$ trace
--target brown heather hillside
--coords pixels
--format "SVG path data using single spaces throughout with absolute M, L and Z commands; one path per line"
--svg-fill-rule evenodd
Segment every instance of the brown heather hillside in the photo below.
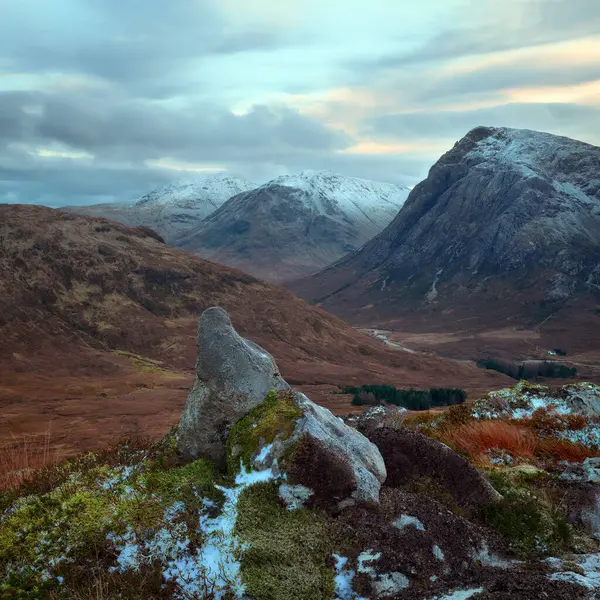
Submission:
M 0 205 L 0 442 L 51 428 L 52 441 L 66 452 L 102 446 L 126 435 L 160 435 L 178 420 L 190 386 L 195 358 L 196 323 L 202 310 L 215 304 L 225 307 L 238 331 L 276 355 L 284 378 L 335 410 L 348 412 L 348 398 L 329 394 L 340 383 L 391 383 L 401 386 L 458 386 L 474 393 L 505 385 L 509 379 L 461 363 L 390 349 L 380 342 L 358 332 L 334 316 L 308 304 L 282 288 L 261 282 L 239 271 L 209 262 L 162 243 L 152 230 L 134 229 L 112 222 L 36 206 Z

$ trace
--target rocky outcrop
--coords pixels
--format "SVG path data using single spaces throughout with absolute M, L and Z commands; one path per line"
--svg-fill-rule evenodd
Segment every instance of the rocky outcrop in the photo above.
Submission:
M 470 132 L 432 167 L 426 179 L 415 187 L 396 218 L 383 232 L 356 252 L 327 269 L 292 286 L 303 297 L 321 301 L 326 308 L 356 323 L 384 322 L 405 315 L 455 323 L 459 315 L 467 317 L 473 326 L 493 313 L 494 327 L 504 318 L 523 319 L 554 313 L 568 299 L 598 293 L 600 282 L 600 148 L 566 138 L 533 131 L 490 127 L 479 127 Z
M 388 474 L 386 485 L 394 487 L 405 485 L 425 479 L 432 480 L 453 496 L 460 506 L 477 507 L 499 501 L 502 497 L 489 482 L 471 463 L 444 444 L 417 432 L 387 428 L 377 428 L 369 430 L 369 439 L 378 447 L 384 458 Z
M 222 465 L 228 463 L 230 471 L 252 467 L 272 469 L 274 473 L 287 472 L 287 483 L 281 497 L 291 497 L 295 503 L 301 491 L 308 503 L 341 507 L 359 502 L 378 503 L 380 485 L 385 481 L 386 471 L 383 459 L 375 445 L 326 409 L 315 404 L 304 395 L 291 389 L 281 376 L 272 357 L 260 347 L 238 335 L 224 310 L 214 306 L 201 315 L 198 331 L 198 354 L 195 382 L 179 424 L 177 446 L 180 453 L 187 459 L 208 458 Z M 310 490 L 309 494 L 297 486 Z
M 196 376 L 193 387 L 188 399 L 178 427 L 178 449 L 188 459 L 207 458 L 224 465 L 226 456 L 225 448 L 229 427 L 244 416 L 253 408 L 262 402 L 270 390 L 285 390 L 290 388 L 282 378 L 271 355 L 254 343 L 241 337 L 234 329 L 225 310 L 214 306 L 203 312 L 198 325 Z

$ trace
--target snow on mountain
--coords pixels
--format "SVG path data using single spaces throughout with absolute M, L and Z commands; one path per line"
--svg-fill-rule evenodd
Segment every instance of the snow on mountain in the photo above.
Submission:
M 328 171 L 304 171 L 296 175 L 281 176 L 255 189 L 234 196 L 178 242 L 185 248 L 206 258 L 242 269 L 261 278 L 276 281 L 304 275 L 330 264 L 349 252 L 355 250 L 381 231 L 398 213 L 409 193 L 408 189 L 401 186 L 342 176 Z
M 265 188 L 280 186 L 297 190 L 295 194 L 311 211 L 335 219 L 338 212 L 338 217 L 358 223 L 375 235 L 394 218 L 404 203 L 410 192 L 408 188 L 402 186 L 343 176 L 330 171 L 305 170 L 296 175 L 280 176 L 260 187 Z
M 139 199 L 135 204 L 140 207 L 161 206 L 168 206 L 200 211 L 209 214 L 230 198 L 237 194 L 257 187 L 255 183 L 232 177 L 228 175 L 219 173 L 192 180 L 183 180 L 167 184 L 153 191 Z
M 81 207 L 65 207 L 65 209 L 82 214 L 107 218 L 131 226 L 145 225 L 152 228 L 169 242 L 174 241 L 196 225 L 234 195 L 255 188 L 257 184 L 219 173 L 208 175 L 190 180 L 183 180 L 170 183 L 155 189 L 138 200 Z

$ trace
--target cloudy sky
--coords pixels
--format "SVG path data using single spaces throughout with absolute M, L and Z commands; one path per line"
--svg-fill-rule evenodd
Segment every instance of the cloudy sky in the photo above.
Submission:
M 600 0 L 203 0 L 0 0 L 0 202 L 31 202 L 57 206 L 132 199 L 168 181 L 224 170 L 260 182 L 278 175 L 305 169 L 330 169 L 343 174 L 412 185 L 424 177 L 432 163 L 470 129 L 479 125 L 509 126 L 543 130 L 600 145 Z

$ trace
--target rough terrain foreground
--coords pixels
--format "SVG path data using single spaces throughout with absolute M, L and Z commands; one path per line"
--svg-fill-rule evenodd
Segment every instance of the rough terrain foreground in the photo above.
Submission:
M 268 281 L 278 282 L 295 278 L 318 271 L 358 248 L 382 231 L 394 218 L 408 196 L 409 190 L 401 186 L 342 176 L 328 171 L 304 171 L 297 175 L 279 177 L 261 186 L 233 197 L 196 227 L 178 240 L 177 245 L 208 259 L 237 268 Z
M 405 331 L 464 331 L 498 329 L 506 327 L 550 328 L 569 350 L 596 349 L 600 326 L 600 148 L 563 137 L 526 130 L 482 127 L 472 130 L 432 167 L 427 178 L 415 187 L 394 221 L 379 235 L 356 252 L 326 270 L 290 286 L 303 297 L 311 299 L 354 324 L 370 326 L 381 324 Z
M 274 375 L 275 361 L 261 348 L 237 338 L 231 345 L 231 365 L 225 365 L 226 349 L 216 359 L 203 353 L 207 345 L 200 339 L 197 387 L 190 395 L 186 412 L 201 410 L 207 397 L 215 404 L 217 385 L 227 392 L 221 398 L 225 423 L 208 410 L 203 416 L 218 428 L 228 467 L 224 471 L 205 458 L 187 459 L 178 449 L 186 451 L 194 427 L 205 441 L 205 427 L 182 418 L 186 433 L 176 430 L 151 446 L 129 443 L 72 461 L 33 476 L 25 485 L 0 492 L 0 589 L 3 598 L 47 599 L 95 598 L 229 600 L 465 600 L 597 599 L 600 588 L 600 561 L 598 523 L 599 448 L 592 438 L 560 446 L 567 434 L 597 427 L 600 388 L 588 384 L 554 390 L 524 383 L 489 395 L 472 409 L 462 404 L 442 414 L 403 420 L 394 428 L 389 420 L 372 423 L 378 412 L 389 417 L 389 409 L 372 409 L 362 424 L 376 443 L 282 383 L 280 391 L 269 390 L 262 401 L 255 395 Z M 213 308 L 201 320 L 199 338 L 226 339 L 235 333 L 222 310 Z M 378 480 L 370 495 L 361 493 L 360 469 L 365 469 Z M 214 439 L 194 446 L 193 453 L 214 452 Z M 477 478 L 495 493 L 470 494 Z M 249 387 L 234 369 L 237 363 L 253 383 Z M 392 449 L 400 447 L 411 463 L 400 460 Z M 198 393 L 205 377 L 208 394 Z M 511 420 L 503 420 L 502 411 L 511 411 Z
M 203 310 L 216 304 L 225 308 L 239 332 L 277 356 L 282 375 L 317 400 L 347 412 L 350 398 L 325 393 L 341 384 L 384 383 L 420 387 L 446 385 L 479 392 L 506 385 L 509 379 L 454 362 L 396 351 L 358 332 L 321 309 L 312 307 L 283 289 L 259 281 L 238 271 L 217 265 L 161 243 L 152 231 L 36 206 L 3 206 L 0 212 L 0 441 L 19 440 L 22 433 L 45 433 L 49 427 L 52 446 L 67 452 L 99 448 L 129 435 L 163 436 L 178 420 L 193 379 L 197 320 Z
M 78 206 L 64 207 L 63 210 L 85 215 L 104 218 L 124 224 L 130 227 L 147 226 L 158 232 L 167 242 L 171 243 L 193 228 L 230 198 L 242 192 L 255 188 L 257 184 L 222 174 L 214 174 L 202 177 L 170 183 L 152 191 L 136 201 L 129 202 L 107 203 L 89 206 Z

